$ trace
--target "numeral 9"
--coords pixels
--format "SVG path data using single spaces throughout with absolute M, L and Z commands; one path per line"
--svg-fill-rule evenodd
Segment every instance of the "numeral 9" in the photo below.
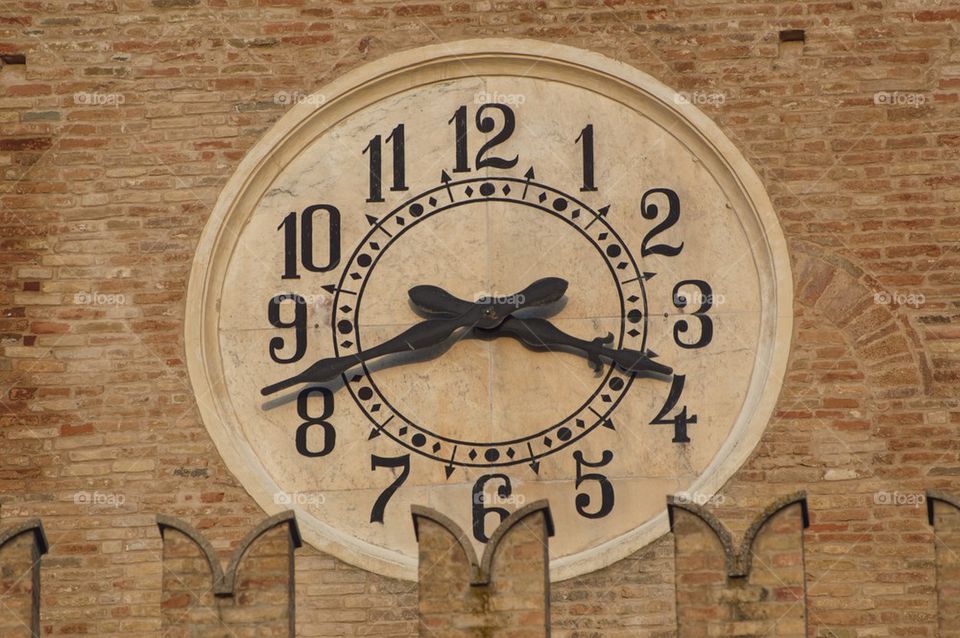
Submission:
M 286 343 L 283 337 L 273 337 L 269 343 L 269 353 L 272 360 L 277 363 L 290 363 L 298 361 L 305 354 L 307 334 L 306 330 L 307 312 L 305 301 L 301 296 L 292 293 L 277 295 L 268 301 L 268 321 L 272 326 L 284 329 L 295 328 L 295 341 L 294 352 L 289 358 L 283 358 L 277 353 L 284 348 Z M 294 305 L 294 317 L 292 321 L 284 321 L 281 317 L 281 304 L 285 301 L 292 301 Z

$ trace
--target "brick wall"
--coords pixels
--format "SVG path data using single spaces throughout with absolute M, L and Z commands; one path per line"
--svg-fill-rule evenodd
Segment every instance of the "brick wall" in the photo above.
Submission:
M 0 529 L 41 516 L 51 544 L 42 575 L 43 635 L 154 636 L 161 628 L 163 546 L 154 517 L 159 512 L 181 518 L 202 531 L 216 551 L 228 553 L 264 515 L 225 469 L 198 418 L 183 362 L 182 326 L 186 280 L 198 235 L 221 187 L 246 151 L 288 107 L 274 100 L 279 91 L 310 93 L 346 70 L 398 49 L 466 37 L 515 36 L 559 41 L 620 58 L 689 95 L 723 96 L 698 103 L 738 146 L 764 180 L 788 237 L 797 289 L 794 349 L 777 413 L 752 458 L 727 486 L 713 511 L 737 539 L 768 502 L 802 488 L 807 494 L 811 518 L 805 541 L 807 634 L 816 638 L 938 635 L 935 533 L 917 502 L 927 488 L 960 493 L 957 390 L 960 373 L 959 280 L 960 11 L 954 3 L 929 0 L 861 0 L 769 2 L 587 0 L 414 2 L 269 0 L 21 0 L 0 9 L 0 311 L 0 500 Z M 669 537 L 608 568 L 552 587 L 552 632 L 557 636 L 675 635 L 674 550 Z M 368 574 L 305 546 L 297 552 L 296 595 L 301 636 L 416 635 L 416 587 Z M 778 41 L 784 29 L 805 29 L 805 43 Z

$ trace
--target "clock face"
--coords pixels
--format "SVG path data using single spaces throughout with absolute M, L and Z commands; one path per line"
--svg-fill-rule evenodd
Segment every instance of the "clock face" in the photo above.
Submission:
M 431 506 L 461 525 L 480 551 L 502 518 L 525 503 L 548 498 L 557 531 L 550 548 L 554 579 L 591 571 L 633 551 L 665 531 L 665 496 L 685 492 L 707 499 L 729 478 L 757 442 L 779 391 L 790 334 L 790 280 L 782 237 L 760 183 L 734 148 L 703 115 L 644 74 L 597 55 L 554 45 L 495 40 L 446 45 L 400 54 L 346 76 L 290 112 L 249 155 L 224 191 L 201 241 L 191 281 L 186 341 L 191 374 L 205 423 L 231 470 L 268 512 L 294 508 L 308 541 L 357 565 L 393 576 L 415 577 L 417 555 L 410 506 Z

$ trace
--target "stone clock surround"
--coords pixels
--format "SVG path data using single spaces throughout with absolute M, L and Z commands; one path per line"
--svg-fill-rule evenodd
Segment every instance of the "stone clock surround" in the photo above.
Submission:
M 188 290 L 186 323 L 185 338 L 188 367 L 201 415 L 229 469 L 269 514 L 280 510 L 272 496 L 280 490 L 255 460 L 251 449 L 237 438 L 235 419 L 224 406 L 216 323 L 212 319 L 232 245 L 243 224 L 242 212 L 250 209 L 281 170 L 312 139 L 350 113 L 355 101 L 364 104 L 412 87 L 429 78 L 519 72 L 563 81 L 567 79 L 622 101 L 643 99 L 644 113 L 681 138 L 723 184 L 737 211 L 748 211 L 751 242 L 764 247 L 771 269 L 762 273 L 764 298 L 764 375 L 753 378 L 747 404 L 726 445 L 690 490 L 713 495 L 753 451 L 773 410 L 786 365 L 792 327 L 792 283 L 784 240 L 769 200 L 757 176 L 739 152 L 701 111 L 676 99 L 674 92 L 648 75 L 600 55 L 560 45 L 523 40 L 487 39 L 432 46 L 389 56 L 335 80 L 323 90 L 324 106 L 318 110 L 308 100 L 293 107 L 248 154 L 221 194 L 196 252 Z M 577 560 L 562 559 L 552 562 L 552 577 L 559 580 L 595 569 L 627 556 L 669 530 L 666 510 L 656 519 L 627 535 L 577 555 Z M 416 561 L 397 562 L 373 548 L 357 552 L 339 532 L 300 517 L 304 540 L 357 566 L 399 578 L 416 578 Z

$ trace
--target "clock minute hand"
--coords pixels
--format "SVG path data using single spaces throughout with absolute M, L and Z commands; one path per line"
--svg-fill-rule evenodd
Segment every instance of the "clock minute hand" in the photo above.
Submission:
M 329 381 L 360 363 L 385 355 L 422 349 L 438 345 L 451 336 L 457 329 L 474 325 L 479 322 L 482 308 L 478 306 L 455 318 L 445 319 L 431 319 L 415 324 L 396 336 L 372 348 L 341 357 L 332 357 L 319 360 L 300 373 L 261 389 L 261 394 L 268 395 L 300 383 Z
M 429 348 L 441 344 L 457 330 L 464 327 L 494 328 L 513 312 L 528 307 L 551 303 L 561 298 L 566 290 L 568 282 L 559 278 L 548 277 L 535 281 L 523 290 L 508 297 L 502 297 L 504 301 L 484 299 L 460 308 L 464 311 L 455 317 L 426 320 L 412 326 L 393 338 L 374 347 L 351 355 L 321 359 L 300 373 L 261 389 L 261 394 L 268 395 L 300 383 L 328 381 L 361 363 L 385 355 Z
M 476 329 L 477 333 L 492 336 L 508 335 L 515 338 L 527 345 L 536 349 L 571 348 L 585 352 L 591 364 L 598 370 L 602 364 L 601 360 L 606 359 L 628 372 L 649 372 L 666 376 L 672 375 L 672 368 L 654 361 L 642 352 L 630 349 L 615 349 L 603 345 L 612 340 L 612 334 L 605 338 L 599 338 L 589 341 L 572 336 L 559 329 L 547 320 L 538 318 L 523 319 L 509 317 L 496 328 L 489 330 Z

